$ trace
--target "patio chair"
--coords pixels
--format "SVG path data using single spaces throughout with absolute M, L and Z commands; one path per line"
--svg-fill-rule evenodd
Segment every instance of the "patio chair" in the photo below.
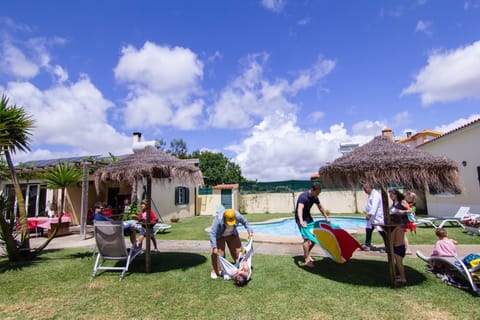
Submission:
M 154 232 L 154 234 L 157 235 L 159 233 L 163 233 L 167 230 L 171 228 L 171 225 L 163 223 L 157 223 L 153 226 Z
M 461 221 L 467 218 L 471 215 L 469 212 L 471 207 L 465 207 L 463 206 L 458 209 L 457 213 L 453 216 L 439 217 L 430 217 L 419 219 L 415 223 L 416 226 L 424 224 L 425 225 L 429 225 L 435 228 L 442 228 L 448 223 L 451 225 L 458 225 L 465 229 L 465 225 Z
M 121 271 L 120 280 L 124 278 L 125 274 L 128 270 L 130 264 L 142 251 L 133 247 L 128 249 L 127 249 L 123 232 L 123 225 L 122 221 L 94 221 L 94 234 L 96 246 L 96 258 L 91 279 L 92 281 L 99 270 Z M 107 261 L 117 261 L 117 264 L 113 266 L 106 266 L 103 264 Z M 120 262 L 124 262 L 124 266 L 116 266 Z
M 428 264 L 427 270 L 436 274 L 436 276 L 448 284 L 461 287 L 461 282 L 466 282 L 476 295 L 480 295 L 480 280 L 479 275 L 474 274 L 480 272 L 480 263 L 473 267 L 469 267 L 464 263 L 464 259 L 457 256 L 446 257 L 438 256 L 432 256 L 428 257 L 419 251 L 415 251 L 417 256 Z M 438 268 L 432 267 L 436 264 L 441 264 L 443 268 Z

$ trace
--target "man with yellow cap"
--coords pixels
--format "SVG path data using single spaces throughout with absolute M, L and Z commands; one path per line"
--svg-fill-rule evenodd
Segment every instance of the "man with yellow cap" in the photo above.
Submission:
M 211 279 L 215 279 L 221 275 L 221 267 L 218 259 L 218 255 L 225 257 L 225 248 L 227 244 L 233 260 L 236 262 L 241 251 L 242 245 L 236 225 L 239 223 L 243 225 L 249 234 L 250 239 L 253 235 L 253 231 L 248 222 L 239 212 L 233 209 L 225 209 L 222 207 L 217 210 L 217 214 L 212 224 L 210 234 L 210 242 L 212 250 L 211 256 L 212 258 L 212 264 Z

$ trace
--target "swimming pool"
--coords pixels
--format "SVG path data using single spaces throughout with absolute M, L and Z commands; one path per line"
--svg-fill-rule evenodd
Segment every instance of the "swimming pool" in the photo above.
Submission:
M 294 218 L 287 218 L 282 220 L 273 222 L 251 223 L 250 224 L 253 229 L 254 234 L 263 234 L 279 236 L 299 236 L 299 231 Z M 348 231 L 351 233 L 354 233 L 356 229 L 364 229 L 366 226 L 366 220 L 362 217 L 363 218 L 351 217 L 330 217 L 331 223 L 335 224 Z M 238 231 L 245 231 L 244 227 L 242 225 L 238 226 Z M 315 221 L 323 219 L 314 218 Z

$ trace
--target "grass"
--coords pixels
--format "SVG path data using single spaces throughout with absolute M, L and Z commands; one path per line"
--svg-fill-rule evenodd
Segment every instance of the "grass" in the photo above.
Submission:
M 405 263 L 408 281 L 408 286 L 395 289 L 389 288 L 386 264 L 384 258 L 353 259 L 344 264 L 337 264 L 328 259 L 318 259 L 315 269 L 305 269 L 300 265 L 301 256 L 280 256 L 255 254 L 253 279 L 246 287 L 238 288 L 229 281 L 209 279 L 210 259 L 207 253 L 163 252 L 152 256 L 152 273 L 145 274 L 144 255 L 136 259 L 124 281 L 118 281 L 118 272 L 101 272 L 93 282 L 88 281 L 94 262 L 89 249 L 49 250 L 32 263 L 10 264 L 4 258 L 0 258 L 0 286 L 3 292 L 0 301 L 0 319 L 227 319 L 335 319 L 347 317 L 351 319 L 478 319 L 478 309 L 471 306 L 478 305 L 478 298 L 467 291 L 447 286 L 433 275 L 424 271 L 424 264 L 420 259 L 406 258 Z M 171 232 L 159 235 L 159 239 L 209 239 L 204 230 L 211 224 L 211 217 L 184 218 L 178 223 L 172 225 Z M 430 244 L 434 242 L 433 228 L 420 228 L 415 239 L 428 238 Z M 252 215 L 245 216 L 251 222 L 267 220 L 281 215 L 266 214 Z M 462 243 L 459 237 L 464 235 L 459 232 L 457 236 L 455 228 L 448 228 L 449 232 Z

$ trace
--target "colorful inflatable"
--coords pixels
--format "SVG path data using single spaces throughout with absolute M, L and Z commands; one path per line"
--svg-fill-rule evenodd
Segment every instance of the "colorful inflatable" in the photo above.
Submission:
M 352 256 L 355 250 L 361 247 L 357 240 L 350 235 L 347 231 L 334 224 L 329 224 L 323 221 L 314 221 L 316 222 L 309 223 L 306 228 L 302 228 L 301 232 L 304 237 L 321 246 L 330 258 L 338 263 L 343 263 L 349 260 Z

